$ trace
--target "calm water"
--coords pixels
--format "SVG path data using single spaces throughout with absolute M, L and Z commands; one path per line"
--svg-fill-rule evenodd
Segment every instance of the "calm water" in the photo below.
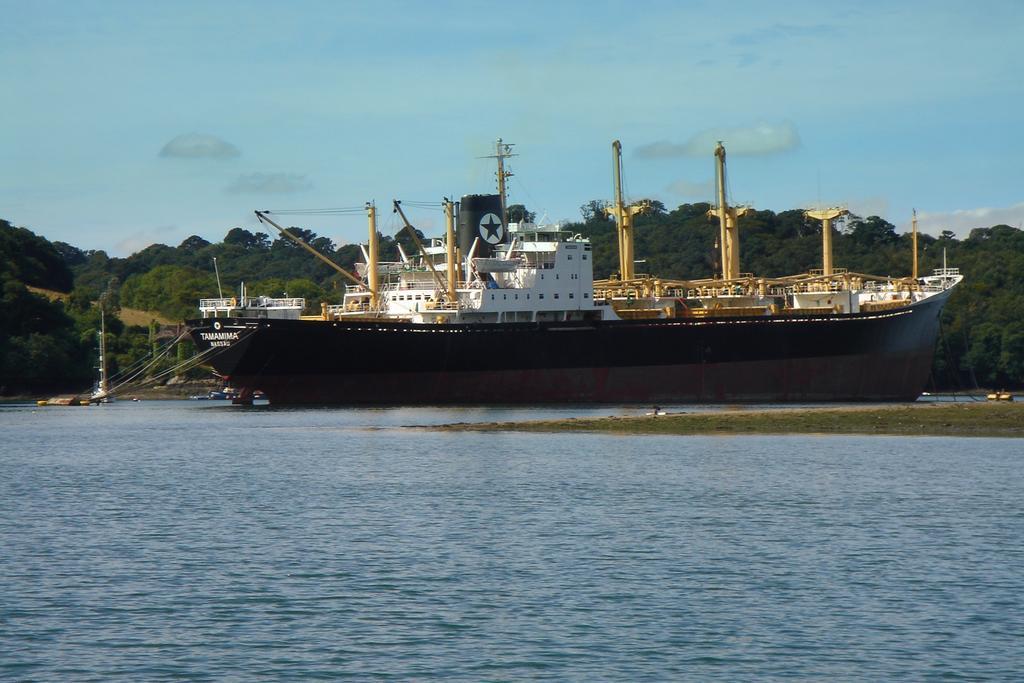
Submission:
M 403 429 L 401 425 L 630 410 L 276 410 L 194 402 L 142 402 L 90 408 L 0 407 L 0 678 L 23 680 L 225 680 L 345 678 L 356 680 L 767 680 L 1018 679 L 1024 672 L 1024 440 L 855 437 L 621 437 L 598 435 L 453 434 Z

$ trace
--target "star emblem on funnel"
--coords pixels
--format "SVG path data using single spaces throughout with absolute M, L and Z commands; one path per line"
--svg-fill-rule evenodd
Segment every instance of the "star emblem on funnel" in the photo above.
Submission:
M 480 220 L 479 227 L 479 232 L 482 238 L 487 242 L 491 244 L 497 244 L 502 240 L 503 234 L 503 229 L 502 222 L 496 214 L 492 213 L 488 213 Z

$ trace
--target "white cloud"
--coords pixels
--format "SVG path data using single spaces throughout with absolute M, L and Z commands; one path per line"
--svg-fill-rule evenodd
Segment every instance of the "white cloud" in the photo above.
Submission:
M 310 190 L 313 186 L 305 175 L 286 173 L 253 173 L 239 176 L 233 183 L 226 188 L 227 193 L 238 194 L 290 194 Z
M 920 231 L 937 236 L 942 230 L 949 230 L 955 233 L 959 239 L 967 237 L 973 228 L 985 228 L 1003 224 L 1021 228 L 1024 223 L 1024 203 L 1019 203 L 1008 207 L 988 207 L 960 210 L 944 213 L 918 212 L 918 226 Z
M 161 244 L 174 243 L 175 237 L 179 231 L 179 227 L 172 225 L 163 225 L 133 232 L 115 243 L 111 255 L 127 256 L 138 252 L 154 244 Z
M 684 143 L 674 143 L 667 141 L 660 141 L 641 146 L 636 151 L 636 157 L 647 159 L 685 157 L 700 157 L 712 155 L 718 141 L 722 141 L 729 155 L 760 156 L 782 153 L 799 147 L 800 139 L 795 127 L 789 122 L 778 124 L 761 123 L 750 127 L 718 128 L 706 129 L 695 134 Z
M 200 158 L 225 159 L 238 157 L 241 153 L 237 147 L 215 136 L 197 133 L 190 133 L 177 136 L 164 145 L 159 154 L 162 157 L 195 159 Z

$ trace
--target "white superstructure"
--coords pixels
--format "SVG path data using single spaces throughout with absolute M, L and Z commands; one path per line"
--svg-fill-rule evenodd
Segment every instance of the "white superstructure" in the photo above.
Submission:
M 343 304 L 326 308 L 329 317 L 370 316 L 396 318 L 421 323 L 479 322 L 484 323 L 609 319 L 615 315 L 608 303 L 594 304 L 592 254 L 590 241 L 555 225 L 539 225 L 532 223 L 509 223 L 510 242 L 497 245 L 489 257 L 474 257 L 476 244 L 456 266 L 458 270 L 454 296 L 448 297 L 438 281 L 447 282 L 446 244 L 443 239 L 434 239 L 424 246 L 424 256 L 404 262 L 379 262 L 379 310 L 373 310 L 369 288 L 357 285 L 347 287 Z M 361 263 L 360 274 L 365 274 L 369 266 Z
M 832 266 L 831 221 L 848 212 L 840 208 L 806 211 L 807 217 L 823 221 L 823 268 L 791 276 L 768 278 L 740 272 L 738 219 L 750 208 L 729 206 L 725 194 L 725 148 L 720 142 L 715 153 L 719 205 L 708 213 L 720 221 L 721 277 L 692 280 L 675 280 L 634 273 L 632 216 L 645 212 L 650 203 L 625 204 L 621 183 L 621 144 L 613 142 L 616 202 L 606 210 L 615 218 L 619 247 L 619 272 L 610 279 L 594 281 L 591 241 L 558 225 L 540 225 L 530 222 L 506 223 L 505 161 L 512 147 L 498 139 L 496 148 L 498 195 L 465 195 L 458 204 L 445 198 L 446 236 L 422 242 L 396 199 L 393 203 L 417 249 L 409 256 L 399 247 L 400 261 L 380 262 L 377 247 L 376 206 L 366 203 L 370 241 L 363 249 L 364 260 L 352 275 L 275 222 L 266 211 L 256 211 L 257 217 L 339 272 L 348 282 L 342 304 L 322 304 L 319 315 L 302 317 L 303 299 L 245 297 L 244 287 L 240 298 L 202 300 L 203 317 L 240 317 L 399 320 L 423 324 L 483 323 L 526 323 L 568 321 L 759 316 L 805 316 L 870 313 L 910 306 L 950 289 L 962 279 L 957 269 L 942 268 L 925 277 L 917 277 L 916 220 L 912 277 L 898 278 L 854 273 Z M 455 231 L 457 209 L 459 230 Z

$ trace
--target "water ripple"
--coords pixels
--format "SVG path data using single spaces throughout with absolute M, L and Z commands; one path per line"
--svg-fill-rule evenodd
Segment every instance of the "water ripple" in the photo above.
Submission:
M 138 405 L 106 410 L 0 411 L 0 577 L 0 677 L 18 680 L 334 679 L 369 680 L 768 680 L 1014 679 L 1024 667 L 1024 448 L 1009 440 L 864 437 L 615 437 L 596 435 L 430 434 L 390 428 L 423 414 L 403 411 L 267 411 L 197 410 L 190 404 Z M 459 421 L 460 415 L 436 413 L 431 421 Z

